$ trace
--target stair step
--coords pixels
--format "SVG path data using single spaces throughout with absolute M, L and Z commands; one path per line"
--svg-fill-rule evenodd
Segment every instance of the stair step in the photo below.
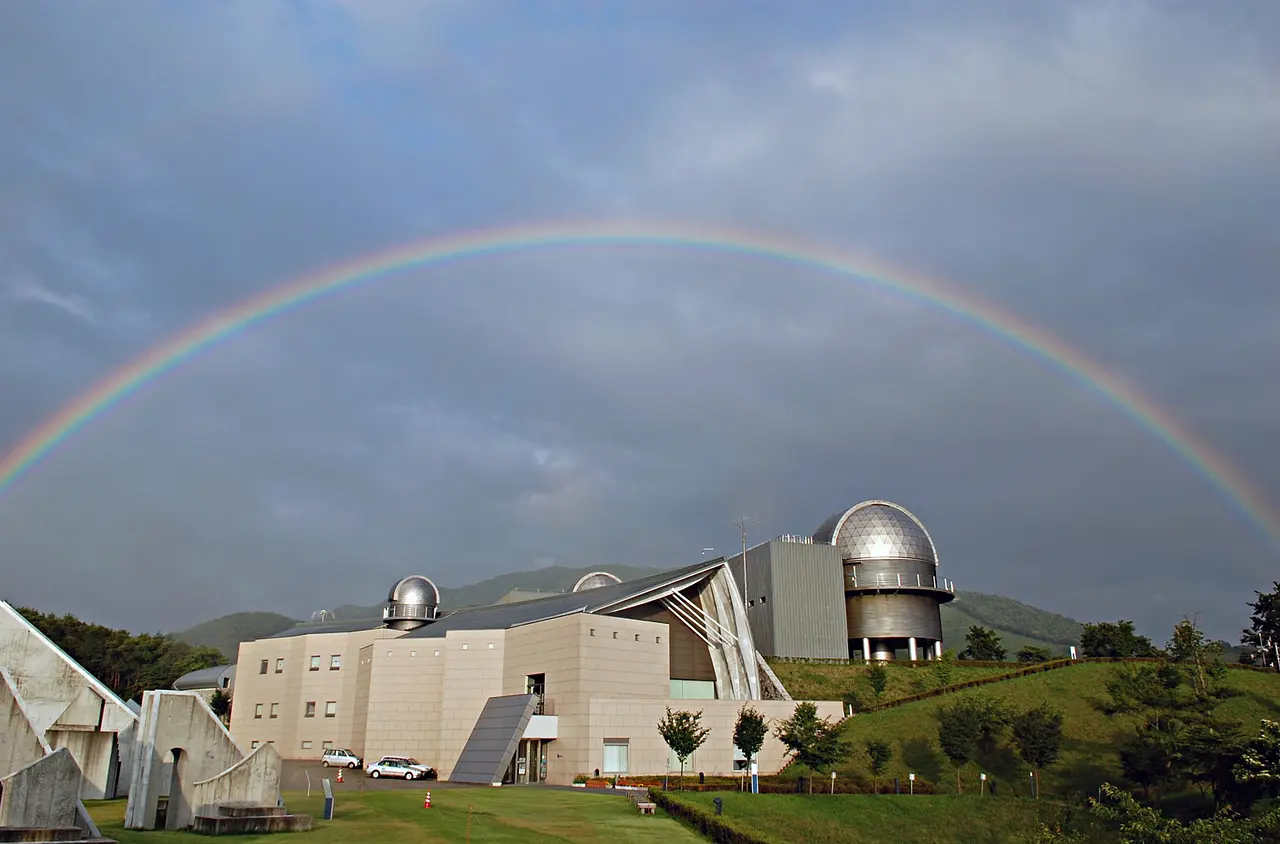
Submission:
M 78 842 L 82 840 L 82 831 L 76 827 L 43 828 L 31 827 L 0 827 L 0 842 L 40 842 L 44 844 L 48 842 Z
M 307 815 L 273 814 L 241 815 L 233 817 L 223 815 L 215 816 L 196 816 L 193 820 L 191 831 L 197 834 L 212 835 L 230 835 L 309 831 L 312 827 L 312 817 Z
M 231 818 L 244 817 L 283 816 L 288 814 L 287 808 L 283 806 L 265 805 L 246 803 L 230 803 L 218 805 L 218 816 Z

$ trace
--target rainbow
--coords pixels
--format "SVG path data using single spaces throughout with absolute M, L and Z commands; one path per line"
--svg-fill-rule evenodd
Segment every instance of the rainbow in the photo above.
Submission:
M 327 295 L 388 276 L 399 271 L 470 259 L 534 250 L 594 247 L 660 247 L 692 249 L 747 256 L 832 273 L 928 305 L 1032 355 L 1103 398 L 1168 448 L 1220 492 L 1273 547 L 1280 551 L 1280 520 L 1260 490 L 1209 443 L 1199 440 L 1169 413 L 1077 351 L 1018 316 L 971 295 L 901 271 L 892 272 L 864 259 L 855 260 L 833 251 L 767 235 L 634 223 L 558 223 L 475 231 L 412 242 L 358 258 L 287 282 L 198 322 L 113 372 L 53 415 L 0 460 L 0 495 L 9 490 L 21 477 L 68 438 L 148 384 L 232 336 Z

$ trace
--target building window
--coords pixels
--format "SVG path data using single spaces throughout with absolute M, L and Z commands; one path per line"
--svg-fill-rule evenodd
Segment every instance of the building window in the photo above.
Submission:
M 336 717 L 337 701 L 326 701 L 325 718 L 332 718 Z
M 760 600 L 761 605 L 767 602 L 767 596 L 761 596 L 759 600 Z
M 411 658 L 416 657 L 416 650 L 412 650 L 408 653 Z
M 221 681 L 221 689 L 225 689 L 229 688 L 229 678 L 223 678 Z
M 269 719 L 274 719 L 278 718 L 278 713 L 279 703 L 275 702 L 271 703 Z
M 660 644 L 661 644 L 661 636 L 656 636 L 655 639 L 655 643 Z
M 461 646 L 462 651 L 463 650 L 468 650 L 469 646 L 467 643 L 463 643 Z
M 260 742 L 258 741 L 252 741 L 251 744 L 251 749 L 255 749 L 259 746 Z
M 618 635 L 617 631 L 613 631 L 612 636 L 613 639 L 617 639 Z
M 341 655 L 337 654 L 330 655 L 330 670 L 339 670 L 341 667 Z
M 277 658 L 275 666 L 275 673 L 282 673 L 284 669 L 284 658 Z
M 322 749 L 327 750 L 332 749 L 334 745 L 334 741 L 324 741 L 322 744 Z
M 623 774 L 628 773 L 629 761 L 629 739 L 604 739 L 604 755 L 602 769 L 603 774 Z
M 268 670 L 269 660 L 263 659 L 260 663 L 260 674 L 267 674 Z
M 312 655 L 310 658 L 309 671 L 319 671 L 321 666 L 321 657 L 318 655 Z
M 596 632 L 595 628 L 591 628 L 590 631 L 589 635 L 593 637 L 596 636 Z
M 308 750 L 312 749 L 312 741 L 308 740 L 303 740 L 300 745 L 300 749 L 304 750 Z
M 316 701 L 309 701 L 305 703 L 304 717 L 309 718 L 315 717 L 316 707 Z
M 261 719 L 263 716 L 264 704 L 258 703 L 255 707 L 254 719 Z
M 638 634 L 634 634 L 634 640 L 637 642 L 641 641 L 640 640 L 640 634 L 636 633 Z

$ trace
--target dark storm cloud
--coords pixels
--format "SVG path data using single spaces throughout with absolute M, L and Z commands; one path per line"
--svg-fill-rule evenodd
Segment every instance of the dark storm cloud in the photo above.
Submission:
M 1050 330 L 1161 402 L 1280 498 L 1280 465 L 1267 437 L 1278 409 L 1272 383 L 1280 355 L 1275 140 L 1280 131 L 1272 41 L 1280 18 L 1269 7 L 1021 6 L 1015 16 L 847 10 L 788 22 L 745 11 L 730 22 L 680 6 L 535 18 L 503 5 L 384 3 L 261 5 L 6 6 L 0 28 L 0 74 L 27 82 L 0 92 L 12 120 L 0 134 L 0 439 L 9 444 L 113 367 L 198 318 L 286 279 L 417 237 L 538 219 L 636 217 L 759 231 L 868 253 L 990 299 Z M 898 500 L 924 518 L 960 586 L 1006 594 L 1085 619 L 1131 617 L 1157 637 L 1183 612 L 1197 612 L 1218 636 L 1240 627 L 1244 599 L 1271 579 L 1277 554 L 1201 476 L 1090 390 L 988 333 L 868 285 L 767 260 L 666 248 L 546 250 L 409 271 L 346 291 L 237 335 L 153 384 L 84 430 L 0 499 L 0 551 L 7 595 L 133 628 L 175 627 L 225 612 L 263 607 L 293 613 L 379 598 L 387 582 L 412 568 L 452 585 L 546 563 L 675 565 L 736 544 L 735 516 L 753 514 L 752 537 L 809 532 L 832 510 L 870 496 Z M 79 577 L 96 583 L 92 596 L 60 586 Z

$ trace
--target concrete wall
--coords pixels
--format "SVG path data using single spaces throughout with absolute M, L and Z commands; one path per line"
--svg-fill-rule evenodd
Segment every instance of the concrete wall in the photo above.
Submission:
M 80 826 L 80 804 L 79 796 L 81 773 L 69 751 L 62 749 L 42 757 L 0 780 L 0 827 L 31 827 L 43 829 Z
M 280 799 L 280 786 L 282 771 L 282 760 L 273 745 L 261 745 L 257 750 L 214 778 L 194 784 L 192 803 L 195 815 L 216 816 L 218 805 L 234 803 L 268 806 L 276 806 Z
M 672 699 L 654 700 L 623 698 L 593 697 L 591 701 L 590 740 L 586 748 L 586 764 L 569 774 L 570 781 L 574 773 L 591 773 L 599 767 L 603 770 L 604 744 L 606 740 L 627 740 L 629 745 L 629 775 L 659 775 L 667 773 L 671 752 L 656 729 L 668 706 L 673 710 L 702 711 L 702 725 L 711 729 L 706 741 L 692 760 L 698 767 L 686 766 L 686 773 L 700 771 L 710 775 L 725 775 L 734 773 L 733 729 L 743 702 L 730 700 L 693 701 Z M 749 704 L 766 717 L 770 730 L 758 759 L 760 772 L 764 774 L 776 772 L 785 764 L 786 748 L 772 734 L 773 723 L 791 717 L 797 704 L 791 701 L 754 701 Z M 841 702 L 816 702 L 819 716 L 839 720 L 843 715 Z M 563 776 L 557 776 L 553 782 L 563 782 Z
M 32 726 L 25 711 L 24 703 L 8 670 L 0 666 L 0 777 L 13 773 L 43 758 L 50 750 L 46 741 Z
M 192 822 L 196 783 L 212 779 L 240 761 L 244 755 L 221 723 L 198 695 L 190 692 L 166 691 L 148 691 L 144 695 L 125 823 L 129 829 L 153 829 L 159 797 L 168 794 L 167 829 L 187 828 Z M 164 782 L 164 758 L 170 751 L 176 751 L 168 782 Z
M 118 759 L 114 751 L 116 734 L 127 730 L 138 720 L 123 701 L 28 622 L 9 604 L 0 601 L 0 667 L 7 668 L 25 704 L 25 709 L 34 729 L 54 748 L 66 747 L 75 759 L 83 777 L 81 796 L 86 799 L 101 799 L 119 793 L 113 788 Z

